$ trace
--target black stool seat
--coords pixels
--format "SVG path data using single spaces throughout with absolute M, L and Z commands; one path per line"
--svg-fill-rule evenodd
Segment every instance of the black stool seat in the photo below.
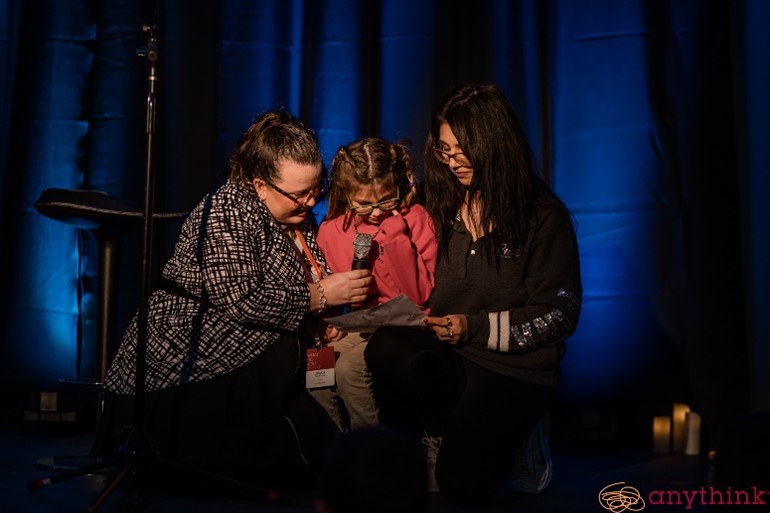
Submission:
M 111 342 L 115 329 L 116 289 L 118 274 L 118 260 L 120 243 L 124 234 L 143 227 L 143 211 L 121 205 L 105 192 L 92 190 L 49 188 L 42 191 L 34 206 L 39 213 L 49 218 L 89 231 L 96 236 L 98 251 L 98 271 L 97 275 L 99 284 L 97 315 L 97 345 L 96 380 L 101 383 L 105 378 L 111 357 Z M 153 212 L 153 222 L 169 222 L 181 220 L 188 212 Z
M 43 191 L 34 205 L 35 209 L 44 216 L 87 230 L 110 229 L 117 229 L 125 232 L 142 226 L 143 210 L 126 207 L 120 204 L 109 195 L 102 191 L 75 189 L 47 188 Z M 162 212 L 153 214 L 153 220 L 158 221 L 173 221 L 186 216 L 188 212 Z

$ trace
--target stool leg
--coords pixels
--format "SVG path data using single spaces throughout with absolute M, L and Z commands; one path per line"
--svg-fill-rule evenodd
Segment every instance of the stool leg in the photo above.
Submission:
M 121 234 L 103 230 L 96 232 L 98 248 L 98 269 L 99 291 L 97 319 L 98 330 L 96 372 L 97 381 L 101 383 L 105 379 L 112 356 L 112 341 L 115 334 L 116 318 L 116 311 L 115 294 L 117 293 L 119 252 L 121 244 Z

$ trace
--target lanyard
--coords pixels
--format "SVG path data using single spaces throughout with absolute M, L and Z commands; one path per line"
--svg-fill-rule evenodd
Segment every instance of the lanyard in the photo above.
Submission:
M 297 251 L 298 255 L 305 271 L 314 283 L 322 279 L 324 275 L 312 254 L 307 244 L 298 227 L 294 226 L 294 234 L 297 240 L 300 244 L 305 258 L 303 258 L 303 254 L 298 251 L 299 249 L 295 242 L 294 246 Z M 313 272 L 308 268 L 307 263 L 308 261 L 313 267 Z
M 294 226 L 294 240 L 290 240 L 292 246 L 308 279 L 317 284 L 324 275 L 312 254 L 304 238 L 298 228 Z M 315 334 L 315 345 L 316 349 L 320 349 L 322 345 L 322 341 L 325 340 L 325 335 L 321 332 Z M 293 238 L 288 230 L 286 233 L 290 239 Z M 312 265 L 313 269 L 311 270 L 308 265 L 308 261 Z M 301 245 L 302 251 L 300 251 L 299 245 Z

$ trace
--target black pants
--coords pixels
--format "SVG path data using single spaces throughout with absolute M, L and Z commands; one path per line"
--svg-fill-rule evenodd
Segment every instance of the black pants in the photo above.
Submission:
M 457 350 L 439 342 L 428 331 L 396 328 L 381 328 L 374 333 L 365 352 L 365 359 L 372 376 L 374 391 L 383 424 L 398 427 L 419 437 L 425 430 L 430 436 L 443 436 L 436 467 L 436 479 L 442 493 L 449 501 L 461 504 L 477 504 L 493 496 L 510 478 L 513 469 L 515 453 L 539 420 L 552 405 L 555 398 L 555 389 L 525 382 L 487 370 L 460 356 Z
M 195 383 L 148 393 L 145 400 L 145 425 L 154 453 L 179 463 L 261 486 L 282 490 L 300 489 L 315 482 L 325 452 L 335 439 L 331 421 L 305 390 L 304 350 L 295 337 L 282 336 L 253 362 L 226 375 Z M 125 426 L 134 426 L 135 397 L 108 394 L 92 452 L 102 457 L 115 452 L 127 433 Z

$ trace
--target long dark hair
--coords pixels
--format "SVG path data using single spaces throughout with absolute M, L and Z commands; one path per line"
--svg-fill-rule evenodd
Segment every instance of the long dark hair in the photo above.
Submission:
M 434 114 L 430 131 L 426 139 L 424 155 L 426 207 L 433 219 L 441 249 L 446 249 L 453 222 L 465 197 L 466 191 L 445 165 L 435 158 L 431 150 L 438 146 L 440 126 L 447 122 L 473 168 L 473 174 L 469 190 L 470 197 L 478 197 L 481 204 L 478 227 L 493 227 L 490 233 L 496 245 L 507 244 L 514 250 L 523 244 L 531 223 L 538 198 L 549 190 L 537 171 L 532 152 L 521 126 L 512 108 L 500 90 L 492 85 L 468 85 L 454 89 L 442 102 Z

